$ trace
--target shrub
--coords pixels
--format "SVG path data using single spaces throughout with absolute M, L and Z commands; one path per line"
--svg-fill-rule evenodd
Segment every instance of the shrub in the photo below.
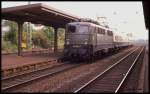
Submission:
M 46 37 L 43 31 L 35 31 L 37 32 L 33 32 L 32 40 L 34 45 L 40 46 L 40 47 L 44 48 L 48 48 L 50 46 L 49 41 L 47 37 L 47 35 Z

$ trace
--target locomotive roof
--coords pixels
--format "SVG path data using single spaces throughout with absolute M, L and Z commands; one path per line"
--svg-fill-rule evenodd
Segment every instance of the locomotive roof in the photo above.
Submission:
M 89 22 L 72 22 L 67 24 L 74 25 L 86 25 L 99 27 L 107 30 L 110 30 L 110 28 L 107 28 L 103 26 L 99 25 Z

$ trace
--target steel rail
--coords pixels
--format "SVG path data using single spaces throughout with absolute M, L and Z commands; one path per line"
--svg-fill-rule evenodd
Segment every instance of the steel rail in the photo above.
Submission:
M 119 85 L 115 91 L 115 93 L 117 93 L 125 80 L 133 68 L 133 67 L 137 61 L 139 57 L 144 49 L 144 46 L 136 58 L 127 72 Z
M 35 70 L 27 72 L 16 74 L 18 75 L 14 75 L 2 78 L 2 81 L 5 80 L 13 78 L 19 76 L 27 74 L 34 72 L 40 71 L 43 70 L 50 68 L 58 67 L 63 65 L 68 63 L 62 63 L 64 64 L 57 65 L 51 66 L 53 67 L 48 67 Z M 53 62 L 51 60 L 49 61 L 42 61 L 43 63 L 46 62 Z M 53 61 L 55 61 L 54 59 Z M 40 63 L 41 63 L 41 62 L 40 61 Z
M 137 50 L 138 48 L 134 50 L 125 56 L 114 64 L 109 67 L 101 73 L 86 83 L 82 86 L 73 92 L 76 93 L 82 90 L 87 86 L 98 78 L 105 74 L 107 71 L 111 69 L 125 59 Z
M 83 63 L 81 64 L 77 64 L 73 65 L 68 68 L 69 67 L 59 70 L 57 70 L 57 71 L 46 74 L 38 76 L 39 77 L 35 77 L 29 80 L 27 80 L 23 82 L 16 84 L 6 87 L 2 88 L 2 92 L 6 92 L 4 91 L 8 92 L 7 91 L 19 86 L 21 86 L 34 81 L 44 78 L 50 76 L 55 75 L 62 72 L 67 71 L 67 70 L 75 68 L 79 66 L 84 65 Z

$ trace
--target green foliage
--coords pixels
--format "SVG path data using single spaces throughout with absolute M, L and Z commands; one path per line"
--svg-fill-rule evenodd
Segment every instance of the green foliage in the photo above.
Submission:
M 4 34 L 4 39 L 5 41 L 9 41 L 13 44 L 17 44 L 16 36 L 16 32 L 14 31 L 9 31 Z
M 33 32 L 32 41 L 33 39 L 33 44 L 37 46 L 39 46 L 45 48 L 50 47 L 48 46 L 53 46 L 54 44 L 54 29 L 51 27 L 46 26 L 43 31 L 39 31 Z M 63 49 L 64 45 L 65 33 L 65 29 L 59 28 L 58 31 L 58 45 L 59 49 Z
M 28 28 L 28 24 L 26 23 L 24 23 L 23 26 L 23 31 L 27 32 L 29 27 Z
M 2 44 L 2 50 L 6 51 L 7 52 L 16 52 L 17 51 L 18 39 L 18 31 L 17 33 L 18 28 L 16 27 L 18 27 L 16 23 L 11 21 L 6 21 L 6 23 L 10 28 L 10 30 L 4 34 L 3 39 L 4 40 Z M 23 31 L 22 36 L 22 42 L 26 42 L 26 37 L 27 39 L 26 32 Z
M 10 41 L 2 41 L 2 46 L 1 50 L 8 53 L 15 52 L 17 52 L 17 45 L 12 44 Z
M 58 31 L 58 45 L 59 49 L 63 49 L 64 47 L 65 34 L 65 29 L 61 28 L 59 28 Z
M 22 38 L 22 42 L 27 42 L 27 32 L 23 31 Z
M 51 27 L 46 26 L 45 25 L 44 32 L 48 39 L 51 44 L 54 40 L 54 29 Z M 51 45 L 53 45 L 52 43 Z
M 23 25 L 23 31 L 27 32 L 29 29 L 32 33 L 34 30 L 32 26 L 30 22 L 30 27 L 29 24 L 25 22 Z
M 10 26 L 10 30 L 4 34 L 4 39 L 5 41 L 9 41 L 13 44 L 17 45 L 17 24 L 14 22 L 10 21 L 6 21 L 6 24 Z
M 32 31 L 32 43 L 36 46 L 38 46 L 44 48 L 49 48 L 49 47 L 54 45 L 54 29 L 51 27 L 45 26 L 45 28 L 43 30 L 39 31 L 34 31 L 32 26 L 31 28 L 30 26 L 30 30 Z M 6 24 L 10 26 L 10 30 L 4 34 L 4 40 L 2 44 L 2 50 L 10 51 L 13 50 L 11 51 L 16 51 L 17 49 L 18 41 L 17 43 L 18 39 L 18 28 L 17 24 L 11 21 L 7 21 Z M 62 49 L 64 45 L 65 31 L 64 29 L 60 28 L 58 30 L 58 47 Z M 22 42 L 28 43 L 27 42 L 27 35 L 28 25 L 26 24 L 23 25 L 23 29 Z
M 49 41 L 47 36 L 44 35 L 46 34 L 42 31 L 35 31 L 37 32 L 33 32 L 32 41 L 33 39 L 33 44 L 39 46 L 43 48 L 48 48 L 50 46 Z

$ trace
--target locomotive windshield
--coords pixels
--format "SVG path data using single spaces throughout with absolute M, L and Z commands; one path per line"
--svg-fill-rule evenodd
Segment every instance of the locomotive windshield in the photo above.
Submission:
M 82 25 L 78 26 L 74 25 L 68 25 L 67 30 L 68 33 L 75 33 L 84 34 L 88 34 L 88 26 Z
M 82 44 L 87 45 L 88 44 L 89 36 L 88 28 L 90 28 L 86 25 L 74 24 L 70 25 L 71 24 L 67 25 L 67 32 L 65 38 L 66 38 L 65 42 L 67 45 L 71 45 L 69 44 L 74 45 L 80 44 L 81 45 Z
M 74 33 L 76 31 L 76 27 L 71 25 L 69 25 L 68 28 L 68 32 Z
M 83 26 L 80 26 L 78 31 L 81 33 L 87 34 L 88 32 L 88 26 L 87 26 L 81 25 Z

